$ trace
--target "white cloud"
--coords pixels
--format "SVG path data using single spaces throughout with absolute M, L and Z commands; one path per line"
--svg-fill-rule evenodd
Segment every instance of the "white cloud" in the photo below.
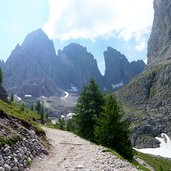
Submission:
M 148 61 L 147 57 L 144 61 L 144 62 L 147 66 L 147 59 Z
M 44 30 L 50 38 L 63 40 L 74 39 L 80 38 L 95 39 L 100 36 L 106 36 L 111 35 L 114 33 L 120 38 L 126 41 L 131 40 L 129 39 L 134 38 L 139 46 L 136 47 L 137 50 L 142 50 L 143 46 L 140 42 L 142 39 L 144 34 L 148 33 L 150 31 L 153 17 L 153 10 L 152 3 L 153 5 L 153 0 L 99 0 L 61 0 L 48 0 L 50 9 L 49 14 L 49 18 L 48 22 L 43 26 Z
M 136 45 L 135 48 L 135 50 L 139 51 L 143 51 L 146 47 L 146 43 L 147 42 L 143 41 L 141 43 Z

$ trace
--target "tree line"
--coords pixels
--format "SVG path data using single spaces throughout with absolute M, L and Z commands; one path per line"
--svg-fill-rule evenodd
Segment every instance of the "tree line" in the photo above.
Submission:
M 133 151 L 129 137 L 130 133 L 129 130 L 129 126 L 127 121 L 123 119 L 124 112 L 122 106 L 117 103 L 115 96 L 111 94 L 104 96 L 99 89 L 98 85 L 91 79 L 89 83 L 84 87 L 81 93 L 73 113 L 77 114 L 71 119 L 72 120 L 67 121 L 67 126 L 68 130 L 73 131 L 83 138 L 102 145 L 115 150 L 126 159 L 131 160 L 133 159 Z

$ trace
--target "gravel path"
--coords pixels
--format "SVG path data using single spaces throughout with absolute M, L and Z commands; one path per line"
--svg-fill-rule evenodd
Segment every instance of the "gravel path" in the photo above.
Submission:
M 100 147 L 89 142 L 71 133 L 59 130 L 54 129 L 44 128 L 46 132 L 47 137 L 52 145 L 48 156 L 43 156 L 38 158 L 34 160 L 29 170 L 34 171 L 136 171 L 137 169 L 132 167 L 130 164 L 125 161 L 123 161 L 112 155 L 108 152 L 103 152 L 104 148 Z

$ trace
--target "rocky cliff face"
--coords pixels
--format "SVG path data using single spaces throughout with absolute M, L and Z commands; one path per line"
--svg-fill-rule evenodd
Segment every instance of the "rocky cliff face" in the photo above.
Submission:
M 129 62 L 125 56 L 118 51 L 108 46 L 107 51 L 104 52 L 105 62 L 105 66 L 106 66 L 104 78 L 106 89 L 117 89 L 120 87 L 121 87 L 126 84 L 133 78 L 143 71 L 145 67 L 145 63 L 141 60 L 141 61 L 134 62 L 136 61 L 129 63 Z
M 161 132 L 167 133 L 171 138 L 171 98 L 170 100 L 171 94 L 170 88 L 171 86 L 171 64 L 170 55 L 171 51 L 170 47 L 171 40 L 169 35 L 169 31 L 171 27 L 171 0 L 154 0 L 154 8 L 155 10 L 153 26 L 149 42 L 148 43 L 148 65 L 145 71 L 139 76 L 122 89 L 117 92 L 118 99 L 123 102 L 126 111 L 127 117 L 131 124 L 132 134 L 131 140 L 134 146 L 141 147 L 155 147 L 158 143 L 154 138 L 155 136 L 159 136 Z
M 71 87 L 76 87 L 80 90 L 91 78 L 95 79 L 100 86 L 102 87 L 103 83 L 102 82 L 102 75 L 101 75 L 97 65 L 97 61 L 95 60 L 93 55 L 87 51 L 86 47 L 84 47 L 78 44 L 77 44 L 72 43 L 67 46 L 61 51 L 60 49 L 58 52 L 58 56 L 64 65 L 65 66 L 62 71 L 63 77 L 65 81 L 65 82 L 63 85 L 63 87 L 67 87 L 69 89 L 73 88 Z
M 117 96 L 120 101 L 122 101 L 125 107 L 126 115 L 131 124 L 132 131 L 132 135 L 131 139 L 133 144 L 138 147 L 155 147 L 157 144 L 153 137 L 158 136 L 162 133 L 166 133 L 171 137 L 171 107 L 170 109 L 171 104 L 171 100 L 170 98 L 171 94 L 170 90 L 171 80 L 171 63 L 166 64 L 161 64 L 151 69 L 147 70 L 135 79 L 130 82 L 127 86 L 117 92 Z
M 148 64 L 149 64 L 155 61 L 159 61 L 171 58 L 171 9 L 171 1 L 169 0 L 154 0 L 154 18 L 152 30 L 150 38 L 148 44 Z
M 4 82 L 6 87 L 9 92 L 17 93 L 20 97 L 24 97 L 24 95 L 28 94 L 34 96 L 32 97 L 37 97 L 42 95 L 49 96 L 59 92 L 59 90 L 53 79 L 50 76 L 54 74 L 59 62 L 57 61 L 54 47 L 53 42 L 49 40 L 45 33 L 39 29 L 29 34 L 25 39 L 21 46 L 17 45 L 15 49 L 12 52 L 6 63 L 6 69 Z

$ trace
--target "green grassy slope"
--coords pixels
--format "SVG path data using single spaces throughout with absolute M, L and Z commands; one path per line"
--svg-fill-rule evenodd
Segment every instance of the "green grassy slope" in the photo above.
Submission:
M 24 111 L 21 110 L 21 106 L 15 103 L 13 103 L 9 104 L 4 102 L 0 100 L 0 117 L 13 118 L 20 120 L 22 124 L 23 125 L 27 128 L 33 127 L 34 128 L 36 133 L 40 135 L 44 135 L 44 132 L 39 125 L 35 122 L 40 119 L 40 116 L 32 111 L 28 109 L 24 109 Z

